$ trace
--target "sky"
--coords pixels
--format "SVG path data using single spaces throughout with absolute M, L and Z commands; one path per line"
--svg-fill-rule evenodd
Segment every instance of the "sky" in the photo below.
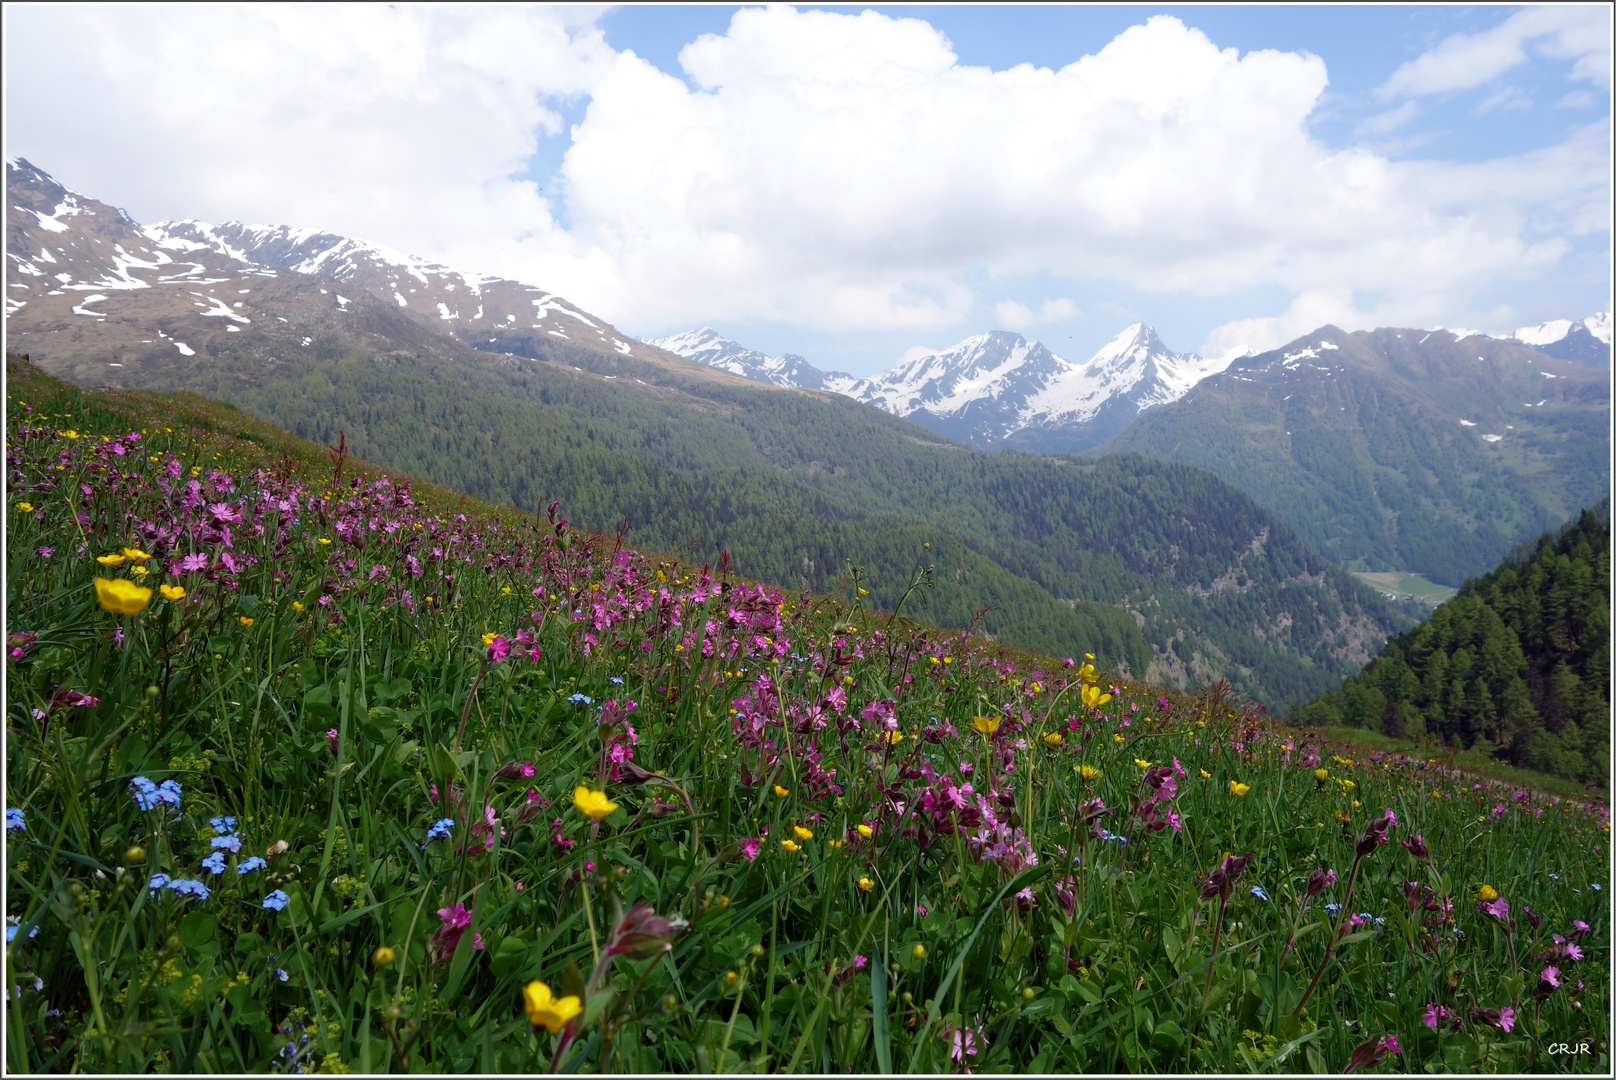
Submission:
M 1605 5 L 1366 7 L 924 6 L 125 6 L 5 5 L 5 151 L 144 222 L 182 218 L 311 226 L 386 244 L 466 270 L 507 276 L 551 290 L 642 338 L 708 325 L 750 347 L 861 375 L 991 329 L 1016 330 L 1080 361 L 1132 322 L 1152 324 L 1168 348 L 1211 355 L 1274 347 L 1321 326 L 1471 327 L 1496 333 L 1611 307 L 1611 13 Z

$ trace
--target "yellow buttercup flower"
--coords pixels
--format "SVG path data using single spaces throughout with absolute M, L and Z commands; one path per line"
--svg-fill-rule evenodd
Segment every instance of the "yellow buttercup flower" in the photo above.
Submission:
M 1250 785 L 1231 780 L 1229 783 L 1229 790 L 1232 794 L 1242 797 L 1246 795 L 1250 789 Z
M 911 955 L 916 960 L 920 960 L 925 956 L 926 950 L 923 944 L 918 943 L 913 947 Z
M 298 601 L 292 601 L 292 607 L 294 611 L 299 613 L 304 610 L 304 605 Z
M 775 794 L 779 797 L 783 798 L 789 795 L 789 789 L 779 785 L 775 785 L 773 789 Z
M 498 636 L 497 633 L 491 632 L 483 634 L 482 638 L 482 643 L 485 648 L 491 646 L 494 641 Z
M 1124 737 L 1119 733 L 1114 733 L 1112 737 L 1115 743 L 1121 744 L 1125 741 Z
M 555 1036 L 573 1019 L 582 1013 L 583 1007 L 577 995 L 567 995 L 558 999 L 554 997 L 548 985 L 541 981 L 536 980 L 524 986 L 523 995 L 525 1011 L 534 1027 L 543 1027 Z
M 324 537 L 318 539 L 318 543 L 321 545 L 327 545 L 331 544 L 331 540 L 328 538 L 322 538 Z
M 859 596 L 870 596 L 870 590 L 862 587 L 859 588 Z
M 1074 766 L 1074 771 L 1076 771 L 1083 780 L 1088 781 L 1098 778 L 1100 774 L 1100 770 L 1095 767 L 1086 764 Z
M 1064 741 L 1064 737 L 1062 733 L 1058 732 L 1052 732 L 1044 735 L 1043 740 L 1045 744 L 1051 747 L 1058 747 L 1062 745 Z
M 132 562 L 146 561 L 151 559 L 153 556 L 138 548 L 124 547 L 121 552 L 125 558 Z
M 150 572 L 145 566 L 135 566 L 131 568 L 131 573 L 138 577 L 146 577 Z
M 97 561 L 104 566 L 113 567 L 119 566 L 126 561 L 126 556 L 119 554 L 113 553 L 97 557 Z
M 1478 892 L 1478 898 L 1483 902 L 1490 902 L 1497 899 L 1499 894 L 1493 887 L 1487 884 L 1482 884 Z
M 1096 708 L 1110 701 L 1112 696 L 1108 693 L 1104 693 L 1095 685 L 1085 684 L 1081 689 L 1080 694 L 1083 705 L 1088 708 Z
M 241 625 L 245 628 L 250 628 L 253 624 L 255 620 L 251 617 L 243 616 L 238 617 L 238 618 Z
M 782 840 L 781 845 L 787 852 L 795 853 L 801 850 L 801 845 L 791 840 Z
M 503 586 L 500 593 L 501 597 L 506 597 L 510 596 L 512 591 L 510 586 Z
M 971 722 L 971 726 L 985 736 L 991 736 L 1001 724 L 1001 718 L 995 717 L 977 716 Z
M 891 745 L 895 745 L 903 740 L 905 736 L 899 731 L 884 732 L 879 736 Z
M 1210 773 L 1203 769 L 1199 769 L 1200 776 L 1205 779 L 1210 779 L 1211 775 Z
M 150 601 L 153 590 L 140 586 L 126 579 L 111 579 L 98 577 L 93 581 L 99 605 L 106 610 L 122 615 L 135 615 L 144 609 Z
M 866 824 L 861 823 L 855 828 L 862 838 L 867 839 L 873 837 L 873 828 Z
M 860 878 L 857 883 L 859 889 L 866 892 L 872 890 L 875 885 L 874 880 L 866 876 Z
M 799 825 L 794 825 L 793 830 L 796 836 L 800 840 L 811 840 L 814 835 L 812 831 Z
M 604 819 L 617 809 L 617 804 L 607 799 L 605 791 L 594 791 L 580 784 L 574 791 L 574 805 L 584 814 L 596 820 Z
M 33 512 L 34 508 L 31 503 L 25 501 L 17 503 L 17 508 L 20 512 L 27 513 Z
M 844 845 L 844 841 L 840 839 L 827 839 L 826 846 L 830 849 L 835 850 L 840 848 Z
M 1142 769 L 1147 769 L 1151 766 L 1151 762 L 1141 759 L 1134 759 L 1136 766 Z
M 1315 776 L 1317 781 L 1321 784 L 1325 782 L 1329 777 L 1328 770 L 1321 768 L 1315 770 Z
M 163 584 L 159 586 L 159 593 L 167 600 L 171 602 L 177 602 L 183 600 L 186 594 L 186 589 L 182 586 Z

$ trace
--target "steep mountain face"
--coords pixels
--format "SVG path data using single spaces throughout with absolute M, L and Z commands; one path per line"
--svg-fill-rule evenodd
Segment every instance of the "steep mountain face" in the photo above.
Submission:
M 90 384 L 193 390 L 330 445 L 343 433 L 352 452 L 454 489 L 528 510 L 559 497 L 576 523 L 605 530 L 624 520 L 638 544 L 716 561 L 725 550 L 743 575 L 822 590 L 837 588 L 849 561 L 863 568 L 870 602 L 890 610 L 904 593 L 918 556 L 933 566 L 935 586 L 910 599 L 915 614 L 1064 656 L 1090 651 L 1117 670 L 1179 683 L 1227 677 L 1240 689 L 1275 704 L 1315 696 L 1358 667 L 1406 623 L 1371 593 L 1308 550 L 1284 524 L 1208 472 L 1128 455 L 1092 460 L 976 452 L 906 420 L 832 392 L 771 386 L 622 337 L 602 320 L 566 305 L 537 314 L 554 296 L 516 283 L 494 283 L 336 237 L 290 230 L 167 226 L 147 232 L 113 208 L 67 191 L 22 161 L 8 167 L 8 251 L 18 283 L 7 323 L 13 346 L 48 372 Z M 585 324 L 600 332 L 559 339 L 544 326 Z M 511 324 L 514 306 L 531 322 Z
M 1546 355 L 1560 359 L 1573 360 L 1596 366 L 1610 367 L 1612 354 L 1611 337 L 1611 312 L 1602 312 L 1577 320 L 1554 320 L 1537 326 L 1520 328 L 1513 334 L 1513 340 L 1532 347 Z
M 605 378 L 636 378 L 671 392 L 678 382 L 741 383 L 745 381 L 639 342 L 553 293 L 514 281 L 455 271 L 376 244 L 309 230 L 189 221 L 143 227 L 112 206 L 73 192 L 25 160 L 7 161 L 7 256 L 12 266 L 6 306 L 10 346 L 73 381 L 120 385 L 179 385 L 189 357 L 233 356 L 270 369 L 299 357 L 404 356 L 483 365 L 497 357 L 557 362 Z
M 192 220 L 157 223 L 143 230 L 160 248 L 178 253 L 214 252 L 239 262 L 328 278 L 354 292 L 362 291 L 397 306 L 401 313 L 483 351 L 534 357 L 552 343 L 576 344 L 588 349 L 634 356 L 634 342 L 602 321 L 550 292 L 514 281 L 454 270 L 379 244 L 314 230 L 229 222 L 219 225 Z
M 852 376 L 842 372 L 822 371 L 800 356 L 791 353 L 772 357 L 723 337 L 710 328 L 703 328 L 666 337 L 646 339 L 645 343 L 683 357 L 751 379 L 786 388 L 839 389 L 855 381 Z
M 1309 545 L 1350 570 L 1411 570 L 1454 586 L 1496 564 L 1513 547 L 1604 495 L 1609 485 L 1610 370 L 1554 358 L 1519 343 L 1451 332 L 1387 329 L 1349 334 L 1328 326 L 1280 349 L 1235 361 L 1225 372 L 1205 379 L 1177 402 L 1148 412 L 1101 449 L 1134 451 L 1207 469 L 1240 488 L 1293 527 Z
M 1299 710 L 1293 720 L 1310 725 L 1346 724 L 1378 730 L 1395 737 L 1433 735 L 1466 747 L 1478 745 L 1511 763 L 1574 779 L 1604 782 L 1609 774 L 1610 692 L 1610 532 L 1608 498 L 1553 536 L 1547 535 L 1495 571 L 1464 586 L 1457 597 L 1440 606 L 1429 621 L 1394 640 L 1360 674 Z
M 703 329 L 651 342 L 676 353 L 777 385 L 811 385 L 839 392 L 981 449 L 1011 447 L 1041 452 L 1082 452 L 1102 443 L 1151 406 L 1176 400 L 1201 379 L 1224 368 L 1227 363 L 1169 351 L 1151 328 L 1138 323 L 1117 334 L 1086 364 L 1076 364 L 1017 334 L 1002 330 L 974 336 L 948 349 L 909 360 L 871 378 L 856 379 L 836 373 L 820 373 L 798 357 L 767 358 Z M 813 381 L 781 371 L 805 367 Z

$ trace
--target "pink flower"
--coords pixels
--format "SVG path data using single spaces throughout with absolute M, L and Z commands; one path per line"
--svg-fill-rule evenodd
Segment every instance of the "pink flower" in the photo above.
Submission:
M 1457 1018 L 1453 1011 L 1444 1006 L 1429 1002 L 1422 1016 L 1422 1021 L 1433 1030 L 1438 1028 L 1442 1023 L 1452 1021 L 1456 1023 Z
M 761 842 L 760 838 L 749 838 L 742 841 L 740 848 L 741 852 L 749 862 L 754 861 L 759 853 Z
M 488 657 L 491 662 L 498 662 L 502 660 L 510 653 L 511 643 L 502 636 L 496 636 L 488 646 Z
M 1509 906 L 1503 898 L 1499 897 L 1490 902 L 1484 901 L 1477 901 L 1477 907 L 1482 913 L 1505 922 L 1508 917 Z
M 338 745 L 340 740 L 340 736 L 337 729 L 328 729 L 326 735 L 330 752 L 335 756 L 338 752 Z

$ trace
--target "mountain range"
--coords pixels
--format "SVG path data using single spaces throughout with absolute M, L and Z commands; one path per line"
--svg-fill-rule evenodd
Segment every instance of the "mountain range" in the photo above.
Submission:
M 789 389 L 733 374 L 632 339 L 545 289 L 456 272 L 360 240 L 290 228 L 177 222 L 144 228 L 113 207 L 71 192 L 25 161 L 8 163 L 7 253 L 13 268 L 8 320 L 10 345 L 49 372 L 81 383 L 195 391 L 327 444 L 345 435 L 351 452 L 469 494 L 530 510 L 559 497 L 574 522 L 601 530 L 623 522 L 637 545 L 716 561 L 726 552 L 747 576 L 820 590 L 844 588 L 855 565 L 874 605 L 892 610 L 917 572 L 933 584 L 911 600 L 930 620 L 1065 656 L 1090 651 L 1118 671 L 1182 685 L 1221 677 L 1277 707 L 1330 689 L 1414 620 L 1312 552 L 1285 523 L 1209 472 L 1125 453 L 1094 459 L 976 450 L 882 410 L 823 389 Z
M 1205 468 L 1256 498 L 1326 557 L 1355 571 L 1411 571 L 1452 586 L 1491 568 L 1515 543 L 1538 534 L 1600 497 L 1609 485 L 1609 314 L 1559 321 L 1496 337 L 1475 331 L 1388 329 L 1350 334 L 1329 326 L 1263 355 L 1231 355 L 1212 361 L 1167 349 L 1148 325 L 1128 326 L 1081 366 L 1011 332 L 986 333 L 864 379 L 819 372 L 800 357 L 755 359 L 738 373 L 767 370 L 776 385 L 792 385 L 786 372 L 808 370 L 818 386 L 854 397 L 976 448 L 1056 453 L 1131 451 Z M 745 348 L 705 329 L 657 340 L 664 348 L 704 362 L 747 354 Z
M 1313 549 L 1351 570 L 1410 570 L 1452 587 L 1490 570 L 1517 544 L 1554 527 L 1609 491 L 1610 370 L 1551 356 L 1511 340 L 1441 331 L 1386 329 L 1349 333 L 1327 326 L 1276 350 L 1237 359 L 1225 371 L 1205 379 L 1176 401 L 1148 411 L 1097 451 L 1133 451 L 1210 470 L 1245 492 L 1297 530 Z
M 798 355 L 770 357 L 725 338 L 709 328 L 653 339 L 650 343 L 685 357 L 780 386 L 820 388 L 842 393 L 980 449 L 1017 448 L 1041 452 L 1082 453 L 1118 433 L 1146 408 L 1178 399 L 1199 380 L 1224 368 L 1232 357 L 1209 361 L 1190 353 L 1175 353 L 1165 347 L 1151 327 L 1136 323 L 1114 336 L 1085 364 L 1074 363 L 1014 332 L 996 331 L 973 336 L 948 349 L 913 357 L 868 379 L 818 369 Z

